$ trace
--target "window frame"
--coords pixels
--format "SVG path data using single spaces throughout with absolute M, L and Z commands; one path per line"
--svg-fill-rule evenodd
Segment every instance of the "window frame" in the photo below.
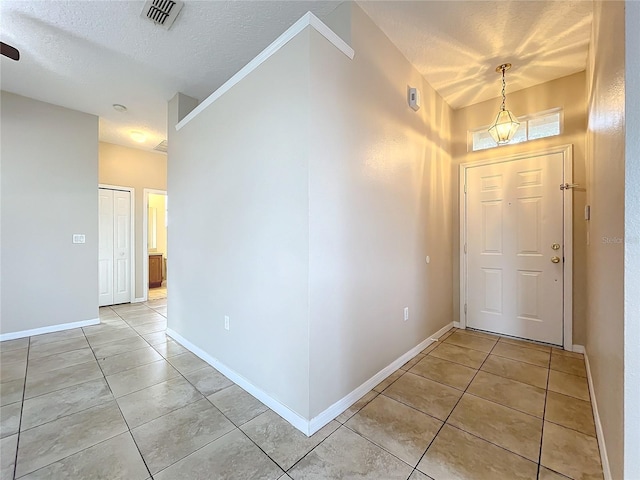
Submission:
M 554 108 L 526 115 L 519 116 L 518 119 L 523 127 L 524 124 L 526 139 L 517 143 L 497 144 L 483 148 L 474 149 L 474 135 L 483 132 L 487 132 L 490 125 L 480 127 L 467 131 L 467 152 L 469 153 L 493 149 L 494 148 L 517 144 L 521 144 L 546 138 L 563 135 L 564 131 L 564 109 L 561 107 L 556 107 Z M 530 132 L 529 123 L 532 120 L 538 119 L 553 114 L 558 114 L 558 122 L 559 126 L 557 134 L 531 139 L 529 137 Z

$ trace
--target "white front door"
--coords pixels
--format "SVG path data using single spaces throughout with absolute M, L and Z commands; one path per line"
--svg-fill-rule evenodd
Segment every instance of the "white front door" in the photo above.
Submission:
M 129 302 L 131 298 L 131 196 L 130 192 L 100 188 L 99 193 L 99 306 L 110 305 Z
M 559 187 L 563 182 L 564 158 L 562 152 L 480 166 L 466 168 L 466 238 L 467 308 L 466 325 L 472 328 L 559 345 L 563 345 L 563 192 Z

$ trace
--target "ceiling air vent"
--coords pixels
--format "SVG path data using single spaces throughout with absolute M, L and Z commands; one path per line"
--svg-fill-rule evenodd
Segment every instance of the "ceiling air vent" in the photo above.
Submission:
M 167 140 L 165 139 L 156 146 L 153 150 L 154 150 L 166 153 L 168 148 Z
M 176 0 L 147 0 L 140 17 L 146 18 L 163 27 L 168 30 L 172 25 L 183 6 L 184 2 Z

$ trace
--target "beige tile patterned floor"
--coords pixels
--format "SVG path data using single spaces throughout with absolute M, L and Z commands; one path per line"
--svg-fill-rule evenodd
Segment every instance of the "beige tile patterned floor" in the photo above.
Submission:
M 410 480 L 491 479 L 603 479 L 582 356 L 526 342 L 469 331 L 452 330 L 400 368 L 333 421 L 309 438 L 165 334 L 166 298 L 145 303 L 100 308 L 101 325 L 0 343 L 0 479 L 45 479 L 91 478 L 136 480 L 261 479 L 327 480 L 332 479 Z

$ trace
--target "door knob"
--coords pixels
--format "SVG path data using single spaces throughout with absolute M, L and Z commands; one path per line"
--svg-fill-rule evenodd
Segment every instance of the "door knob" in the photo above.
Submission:
M 558 256 L 554 256 L 551 258 L 551 262 L 553 263 L 557 263 L 556 264 L 560 262 L 560 258 Z
M 551 248 L 556 251 L 560 249 L 560 245 L 557 243 L 553 243 Z

